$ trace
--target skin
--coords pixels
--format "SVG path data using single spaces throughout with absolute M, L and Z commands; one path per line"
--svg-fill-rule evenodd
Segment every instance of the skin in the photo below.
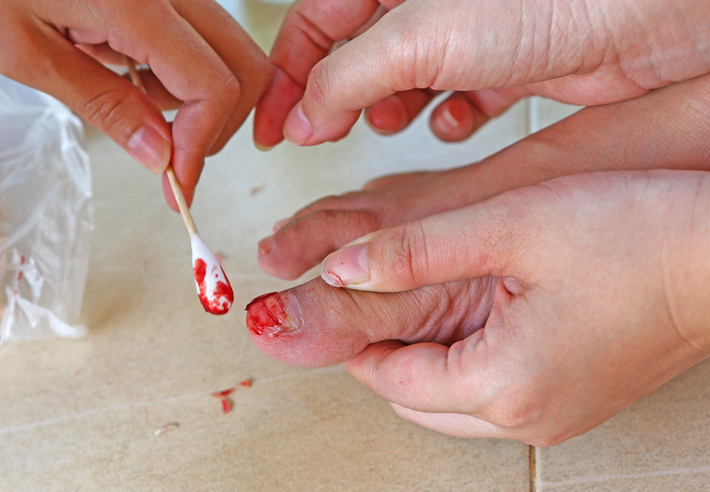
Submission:
M 212 0 L 160 0 L 145 2 L 120 0 L 58 1 L 36 0 L 10 0 L 0 3 L 0 28 L 4 34 L 0 40 L 0 74 L 53 95 L 110 137 L 148 169 L 160 175 L 171 162 L 187 199 L 190 204 L 206 157 L 220 150 L 243 122 L 266 88 L 271 76 L 270 64 L 262 52 L 227 12 Z M 141 73 L 149 94 L 144 94 L 127 80 L 108 69 L 101 62 L 124 65 L 120 53 L 150 67 Z M 177 206 L 165 176 L 163 185 L 168 203 L 177 212 Z M 166 109 L 178 109 L 174 122 L 169 124 L 160 112 Z
M 318 256 L 372 231 L 327 257 L 321 265 L 321 278 L 257 301 L 248 307 L 247 322 L 253 342 L 268 355 L 289 364 L 317 366 L 342 362 L 355 377 L 389 403 L 401 417 L 441 432 L 462 437 L 500 437 L 540 446 L 551 446 L 594 428 L 663 383 L 710 355 L 710 320 L 702 293 L 707 291 L 710 187 L 706 173 L 686 169 L 710 169 L 708 135 L 710 131 L 710 76 L 705 76 L 625 102 L 584 110 L 478 164 L 450 171 L 389 176 L 370 183 L 364 191 L 318 201 L 280 224 L 269 253 L 260 252 L 262 267 L 288 278 L 306 270 Z M 669 168 L 673 171 L 609 171 L 626 166 L 638 169 Z M 276 305 L 283 305 L 284 316 L 263 316 Z M 277 319 L 267 330 L 256 325 L 264 320 Z M 549 180 L 557 175 L 602 171 Z
M 258 260 L 267 273 L 280 278 L 294 279 L 319 263 L 325 256 L 346 243 L 371 232 L 485 200 L 509 190 L 531 185 L 569 174 L 622 169 L 710 169 L 710 164 L 706 157 L 710 152 L 710 76 L 703 76 L 681 84 L 675 84 L 634 99 L 605 106 L 586 108 L 558 123 L 537 133 L 478 163 L 447 171 L 390 176 L 372 182 L 361 191 L 324 198 L 302 209 L 289 218 L 277 224 L 275 234 L 259 242 Z
M 276 73 L 267 92 L 257 107 L 254 138 L 262 148 L 277 145 L 284 137 L 300 145 L 312 145 L 344 137 L 366 107 L 368 124 L 386 135 L 402 130 L 443 90 L 457 91 L 432 112 L 431 125 L 435 135 L 448 142 L 466 138 L 489 119 L 498 116 L 520 98 L 535 94 L 580 105 L 597 105 L 628 99 L 670 83 L 687 80 L 710 71 L 710 61 L 702 50 L 710 30 L 710 12 L 703 0 L 603 1 L 540 2 L 483 0 L 473 6 L 467 0 L 298 0 L 287 15 L 271 54 Z M 330 53 L 333 44 L 349 37 L 351 41 Z
M 376 394 L 391 403 L 398 415 L 427 427 L 456 436 L 516 439 L 537 446 L 551 446 L 594 428 L 663 383 L 710 355 L 710 312 L 704 294 L 710 286 L 708 249 L 710 242 L 710 179 L 705 172 L 660 170 L 579 174 L 504 193 L 495 198 L 370 234 L 325 259 L 322 277 L 347 288 L 330 288 L 320 279 L 256 302 L 249 307 L 247 320 L 254 343 L 273 358 L 302 365 L 322 365 L 344 362 L 349 371 Z M 285 313 L 267 330 L 254 330 L 261 308 L 273 306 L 273 299 L 282 299 Z

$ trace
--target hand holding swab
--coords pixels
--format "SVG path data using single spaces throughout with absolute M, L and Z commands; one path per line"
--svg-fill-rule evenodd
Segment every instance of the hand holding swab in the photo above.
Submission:
M 198 232 L 186 203 L 180 184 L 176 176 L 172 165 L 168 165 L 166 172 L 179 209 L 191 238 L 193 269 L 197 291 L 202 305 L 207 312 L 218 315 L 227 313 L 232 306 L 234 295 L 230 284 L 217 258 L 205 244 Z M 124 61 L 128 68 L 131 81 L 144 92 L 147 92 L 141 77 L 135 66 L 135 61 L 123 54 Z

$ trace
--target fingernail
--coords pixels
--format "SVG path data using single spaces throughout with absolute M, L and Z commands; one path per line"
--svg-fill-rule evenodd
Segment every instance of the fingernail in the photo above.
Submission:
M 275 245 L 275 241 L 274 241 L 273 237 L 269 236 L 269 237 L 262 239 L 258 244 L 259 254 L 266 255 L 270 253 L 273 249 Z
M 470 116 L 471 109 L 467 103 L 458 99 L 452 99 L 444 103 L 441 110 L 441 118 L 446 125 L 453 129 L 459 128 L 466 120 Z
M 133 157 L 137 159 L 142 165 L 156 174 L 162 174 L 169 164 L 171 155 L 171 145 L 155 130 L 148 126 L 141 128 L 132 135 L 128 141 L 127 146 Z
M 288 116 L 284 125 L 284 136 L 290 141 L 298 145 L 302 145 L 313 133 L 313 129 L 311 124 L 305 116 L 303 112 L 301 102 L 299 102 L 294 109 L 292 109 Z
M 292 332 L 302 327 L 304 323 L 303 315 L 299 303 L 295 297 L 287 293 L 278 293 L 274 292 L 257 297 L 246 306 L 247 316 L 246 324 L 251 333 L 258 336 L 274 338 L 284 334 Z
M 266 146 L 254 141 L 255 147 L 259 150 L 265 152 L 270 150 L 274 148 L 274 146 Z
M 336 287 L 347 287 L 353 285 L 361 284 L 369 280 L 369 272 L 367 262 L 367 251 L 368 243 L 362 243 L 350 245 L 331 254 L 324 260 L 321 266 L 320 274 L 324 281 L 330 285 Z
M 409 123 L 406 109 L 403 102 L 398 96 L 394 95 L 377 102 L 366 112 L 366 123 L 377 133 L 385 136 L 397 133 L 404 129 Z

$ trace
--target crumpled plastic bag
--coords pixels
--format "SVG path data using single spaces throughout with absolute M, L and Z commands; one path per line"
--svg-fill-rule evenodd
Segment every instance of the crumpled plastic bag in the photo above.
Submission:
M 83 129 L 81 121 L 67 108 L 51 97 L 0 76 L 0 308 L 2 312 L 0 323 L 0 341 L 58 337 L 81 337 L 88 331 L 79 322 L 90 251 L 90 242 L 93 226 L 92 190 L 88 155 L 83 146 Z

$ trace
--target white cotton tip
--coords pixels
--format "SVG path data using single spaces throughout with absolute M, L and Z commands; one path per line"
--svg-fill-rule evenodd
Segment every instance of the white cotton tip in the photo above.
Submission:
M 219 262 L 213 253 L 205 244 L 199 235 L 195 234 L 191 239 L 193 267 L 196 286 L 200 301 L 207 312 L 217 315 L 226 314 L 232 306 L 234 295 L 230 284 Z

